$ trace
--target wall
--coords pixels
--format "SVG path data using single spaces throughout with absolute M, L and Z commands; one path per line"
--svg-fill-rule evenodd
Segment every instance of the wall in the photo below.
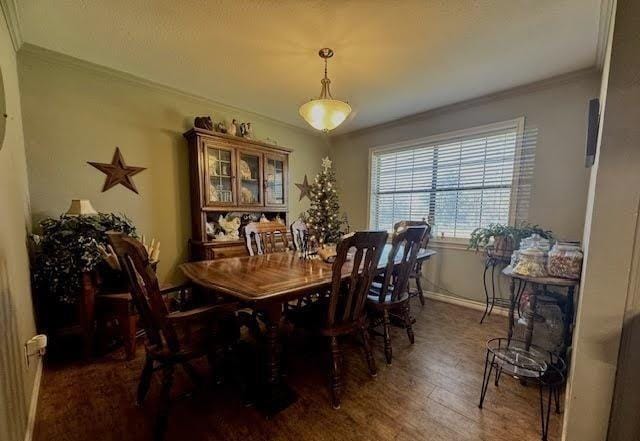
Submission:
M 187 240 L 191 234 L 190 221 L 187 147 L 181 134 L 191 127 L 194 116 L 211 114 L 215 121 L 237 119 L 241 121 L 253 121 L 255 139 L 274 138 L 279 144 L 294 149 L 290 159 L 290 213 L 294 217 L 307 207 L 308 201 L 298 202 L 298 191 L 294 183 L 301 182 L 305 173 L 312 179 L 319 170 L 321 158 L 329 152 L 326 141 L 314 133 L 280 123 L 270 119 L 195 97 L 124 74 L 31 46 L 23 46 L 19 54 L 19 65 L 25 124 L 25 131 L 33 216 L 36 223 L 45 216 L 56 216 L 66 211 L 72 198 L 90 199 L 97 210 L 103 212 L 122 212 L 131 218 L 142 233 L 160 240 L 162 251 L 159 271 L 161 280 L 180 278 L 176 265 L 187 260 Z M 110 162 L 116 145 L 119 146 L 127 164 L 148 168 L 134 177 L 140 196 L 119 185 L 102 194 L 104 175 L 89 165 L 87 161 Z
M 598 94 L 598 75 L 594 70 L 588 70 L 541 82 L 513 90 L 428 112 L 332 139 L 332 155 L 337 165 L 337 176 L 343 204 L 354 227 L 359 228 L 367 227 L 367 202 L 368 152 L 369 148 L 512 119 L 525 116 L 525 132 L 537 135 L 534 171 L 528 220 L 551 229 L 561 238 L 580 239 L 582 235 L 588 180 L 588 170 L 584 168 L 584 154 L 586 130 L 587 101 Z M 466 245 L 432 242 L 432 246 L 438 249 L 439 254 L 427 265 L 424 274 L 430 283 L 428 289 L 476 301 L 485 301 L 481 283 L 483 264 L 480 256 L 466 249 Z
M 637 123 L 640 118 L 640 60 L 637 55 L 640 42 L 640 5 L 637 1 L 619 0 L 602 80 L 602 105 L 598 153 L 591 177 L 585 226 L 585 258 L 583 266 L 583 281 L 580 292 L 571 371 L 567 396 L 563 439 L 570 441 L 599 441 L 607 439 L 618 441 L 634 441 L 640 439 L 640 425 L 638 421 L 638 376 L 639 360 L 637 353 L 640 288 L 640 271 L 638 265 L 640 251 L 638 218 L 640 202 L 640 128 Z
M 0 12 L 0 69 L 2 73 L 6 103 L 7 123 L 4 142 L 0 150 L 0 423 L 0 439 L 8 441 L 21 441 L 25 438 L 31 398 L 39 367 L 37 363 L 27 367 L 23 353 L 23 343 L 35 334 L 35 329 L 31 299 L 29 268 L 26 234 L 30 227 L 29 198 L 19 89 L 16 57 L 4 15 Z

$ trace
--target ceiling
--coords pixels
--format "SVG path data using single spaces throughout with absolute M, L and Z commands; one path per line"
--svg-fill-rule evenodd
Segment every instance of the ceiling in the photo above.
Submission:
M 256 112 L 293 125 L 308 127 L 297 113 L 299 105 L 319 94 L 323 65 L 316 51 L 326 45 L 337 52 L 328 64 L 334 97 L 346 99 L 354 108 L 353 116 L 335 132 L 342 133 L 595 65 L 598 41 L 601 0 L 353 0 L 349 1 L 313 0 L 63 0 L 57 1 L 25 0 L 17 2 L 17 15 L 23 41 L 121 71 L 229 105 Z

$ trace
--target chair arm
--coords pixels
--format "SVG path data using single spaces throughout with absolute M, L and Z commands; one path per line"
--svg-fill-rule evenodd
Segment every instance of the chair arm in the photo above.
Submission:
M 178 323 L 191 322 L 206 319 L 217 314 L 224 313 L 231 313 L 238 307 L 238 303 L 223 303 L 225 304 L 209 305 L 200 307 L 185 311 L 176 311 L 171 313 L 166 316 L 167 320 L 174 323 Z

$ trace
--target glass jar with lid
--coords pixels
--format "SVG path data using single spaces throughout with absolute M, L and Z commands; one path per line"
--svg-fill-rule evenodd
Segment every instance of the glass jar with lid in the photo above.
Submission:
M 514 268 L 513 272 L 520 275 L 530 277 L 547 277 L 546 262 L 546 254 L 541 248 L 528 248 L 520 251 L 518 262 Z
M 579 242 L 570 242 L 566 241 L 556 243 L 548 254 L 548 271 L 550 275 L 557 277 L 572 279 L 580 279 L 583 257 Z

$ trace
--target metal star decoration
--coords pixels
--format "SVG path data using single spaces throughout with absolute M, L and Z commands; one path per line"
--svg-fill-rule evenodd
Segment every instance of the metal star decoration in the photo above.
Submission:
M 137 194 L 139 193 L 131 177 L 146 169 L 143 167 L 139 167 L 127 166 L 124 161 L 123 157 L 118 147 L 117 146 L 111 163 L 105 163 L 89 162 L 87 163 L 96 168 L 107 175 L 102 191 L 104 192 L 117 185 L 121 184 Z
M 310 200 L 312 186 L 310 184 L 309 186 L 307 175 L 305 174 L 303 182 L 300 184 L 295 184 L 298 188 L 300 191 L 299 201 L 306 197 Z

